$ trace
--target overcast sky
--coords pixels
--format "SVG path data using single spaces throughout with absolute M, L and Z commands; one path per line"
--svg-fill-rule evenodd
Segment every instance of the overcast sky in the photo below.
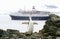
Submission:
M 28 31 L 27 30 L 27 26 L 29 25 L 25 25 L 25 26 L 20 23 L 23 21 L 12 21 L 10 16 L 8 15 L 13 12 L 17 12 L 19 10 L 32 10 L 32 6 L 35 6 L 36 10 L 43 11 L 57 12 L 60 12 L 60 0 L 0 0 L 0 29 L 6 29 L 4 30 L 9 29 L 16 29 L 22 32 Z M 37 32 L 42 29 L 44 24 L 45 24 L 45 21 L 35 21 L 39 24 L 38 25 L 34 25 L 34 31 L 38 31 Z M 22 30 L 22 28 L 23 28 L 23 29 Z

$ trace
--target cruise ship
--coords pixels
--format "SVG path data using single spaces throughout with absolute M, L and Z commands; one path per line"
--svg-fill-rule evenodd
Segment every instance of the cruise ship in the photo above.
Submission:
M 12 20 L 29 20 L 29 16 L 31 15 L 32 20 L 45 20 L 49 19 L 49 16 L 50 12 L 46 11 L 39 11 L 35 9 L 35 7 L 34 5 L 31 11 L 25 11 L 27 10 L 20 11 L 13 13 L 10 14 Z

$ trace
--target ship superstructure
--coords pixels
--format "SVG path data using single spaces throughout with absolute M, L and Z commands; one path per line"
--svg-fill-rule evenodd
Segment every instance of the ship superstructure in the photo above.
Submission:
M 33 20 L 47 20 L 49 17 L 50 12 L 46 11 L 40 11 L 36 10 L 34 6 L 33 7 L 31 11 L 24 11 L 26 10 L 16 12 L 11 14 L 10 15 L 13 21 L 14 20 L 29 20 L 29 15 L 31 14 L 32 21 Z

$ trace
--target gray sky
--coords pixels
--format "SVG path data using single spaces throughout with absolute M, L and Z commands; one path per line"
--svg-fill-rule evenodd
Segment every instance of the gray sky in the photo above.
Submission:
M 20 9 L 25 10 L 23 9 L 27 10 L 31 10 L 33 5 L 34 6 L 35 6 L 36 9 L 42 11 L 46 11 L 59 12 L 60 10 L 60 0 L 0 0 L 0 11 L 2 14 L 4 10 L 4 13 L 8 12 L 12 12 L 17 11 Z M 49 6 L 56 6 L 58 8 L 52 9 L 53 8 L 48 8 L 46 7 Z M 47 6 L 46 6 L 46 5 L 47 5 Z
M 36 9 L 40 11 L 45 11 L 56 12 L 60 12 L 60 0 L 0 0 L 0 29 L 5 29 L 5 30 L 9 28 L 10 29 L 16 29 L 21 31 L 22 32 L 28 31 L 27 30 L 27 26 L 29 25 L 25 25 L 25 26 L 21 24 L 21 21 L 12 21 L 9 15 L 9 14 L 13 12 L 17 12 L 19 10 L 32 10 L 32 6 L 35 6 Z M 38 31 L 37 32 L 42 29 L 44 24 L 45 24 L 45 21 L 35 21 L 39 24 L 38 25 L 34 25 L 34 31 Z

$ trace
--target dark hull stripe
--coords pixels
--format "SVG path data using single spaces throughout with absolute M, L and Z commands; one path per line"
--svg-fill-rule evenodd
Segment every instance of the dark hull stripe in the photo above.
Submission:
M 29 20 L 29 17 L 19 16 L 11 16 L 10 14 L 11 19 L 14 20 Z M 45 17 L 34 17 L 36 16 L 32 17 L 32 20 L 46 20 L 50 18 L 49 16 Z

